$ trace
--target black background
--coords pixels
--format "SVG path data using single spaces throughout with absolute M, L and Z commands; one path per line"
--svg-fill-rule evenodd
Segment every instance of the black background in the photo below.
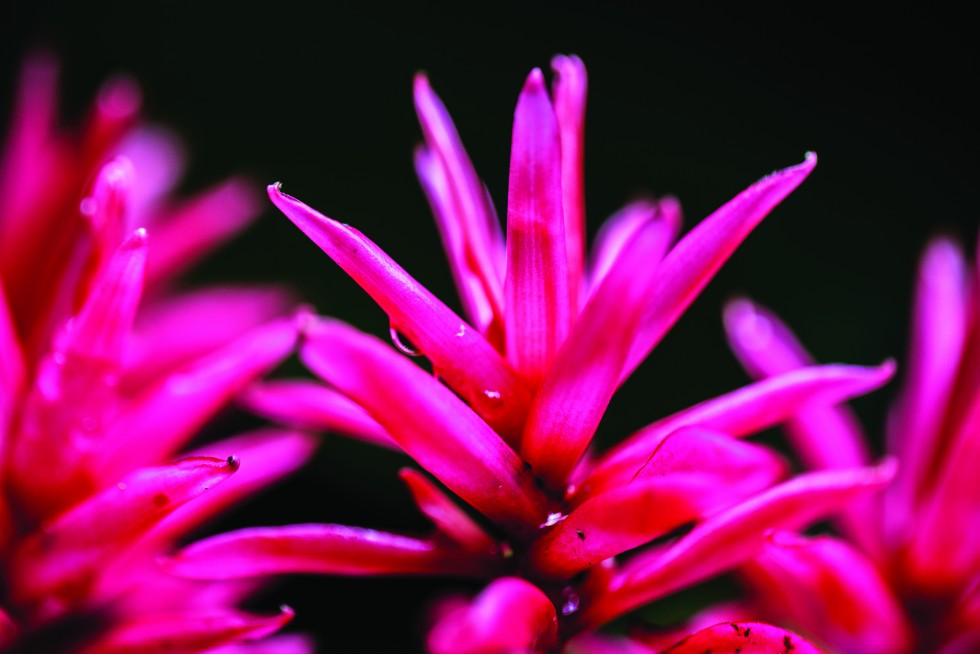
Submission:
M 584 59 L 590 74 L 586 159 L 587 204 L 590 228 L 638 193 L 675 194 L 683 204 L 688 228 L 765 172 L 799 162 L 808 149 L 821 156 L 816 172 L 754 233 L 613 403 L 598 436 L 607 443 L 670 411 L 742 384 L 744 376 L 725 347 L 719 315 L 724 300 L 742 292 L 781 312 L 820 360 L 871 363 L 904 354 L 911 283 L 918 254 L 930 235 L 954 233 L 972 252 L 975 228 L 977 46 L 968 19 L 936 9 L 859 15 L 855 8 L 739 8 L 687 3 L 682 10 L 623 3 L 405 3 L 396 9 L 372 3 L 330 3 L 310 12 L 291 2 L 273 2 L 255 9 L 199 3 L 37 3 L 27 10 L 6 3 L 0 11 L 0 116 L 6 121 L 13 81 L 24 52 L 44 44 L 62 56 L 66 115 L 79 115 L 105 76 L 124 70 L 142 81 L 147 115 L 180 131 L 192 154 L 186 192 L 241 170 L 253 176 L 258 188 L 281 179 L 287 192 L 367 233 L 436 294 L 457 304 L 434 226 L 411 167 L 411 149 L 420 138 L 411 102 L 411 75 L 422 68 L 449 108 L 471 156 L 503 212 L 513 107 L 524 77 L 533 66 L 547 67 L 553 53 L 574 52 Z M 403 460 L 330 437 L 310 469 L 228 519 L 219 527 L 326 520 L 408 531 L 423 527 L 394 475 Z M 299 578 L 279 584 L 257 606 L 288 602 L 300 612 L 294 628 L 318 633 L 324 651 L 411 651 L 420 641 L 419 619 L 434 591 L 429 581 Z M 379 334 L 387 332 L 387 320 L 369 299 L 271 206 L 254 227 L 195 273 L 197 280 L 239 279 L 288 283 L 317 308 Z M 856 404 L 876 439 L 894 385 Z

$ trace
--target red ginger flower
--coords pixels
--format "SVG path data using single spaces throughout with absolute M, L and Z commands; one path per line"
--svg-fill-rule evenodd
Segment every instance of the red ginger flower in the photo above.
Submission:
M 436 527 L 431 536 L 413 537 L 332 524 L 247 529 L 198 542 L 178 553 L 168 567 L 191 578 L 234 579 L 279 572 L 455 575 L 492 580 L 475 600 L 445 607 L 427 643 L 433 652 L 545 652 L 568 646 L 568 652 L 601 652 L 611 644 L 596 634 L 574 639 L 647 602 L 734 567 L 757 553 L 771 528 L 803 526 L 882 486 L 892 474 L 889 466 L 804 475 L 774 486 L 786 470 L 778 455 L 740 438 L 783 421 L 804 404 L 835 402 L 875 388 L 891 376 L 893 367 L 814 366 L 741 389 L 655 422 L 604 454 L 586 452 L 611 395 L 655 346 L 750 230 L 812 171 L 816 157 L 761 180 L 714 213 L 675 245 L 680 211 L 672 199 L 631 204 L 605 224 L 589 262 L 585 262 L 582 153 L 586 73 L 577 57 L 557 57 L 551 98 L 540 70 L 531 72 L 516 107 L 505 240 L 485 188 L 471 165 L 449 116 L 423 75 L 415 81 L 415 102 L 426 140 L 416 153 L 416 167 L 435 213 L 467 317 L 455 314 L 359 231 L 322 215 L 271 185 L 270 199 L 370 294 L 387 313 L 398 348 L 430 360 L 434 376 L 381 341 L 335 320 L 312 320 L 304 327 L 300 357 L 328 386 L 302 381 L 272 382 L 249 391 L 250 405 L 299 426 L 342 430 L 405 452 L 440 483 L 409 467 L 401 473 L 420 509 Z M 725 625 L 677 645 L 677 653 L 727 647 L 744 651 L 808 651 L 799 637 L 764 625 Z M 614 558 L 692 523 L 694 530 L 666 544 L 638 551 L 621 563 Z M 482 515 L 476 520 L 458 506 L 446 489 Z
M 288 297 L 276 289 L 217 287 L 186 294 L 173 293 L 171 280 L 185 267 L 246 225 L 257 212 L 257 201 L 242 180 L 230 180 L 177 205 L 166 198 L 181 168 L 177 141 L 167 134 L 137 125 L 140 91 L 129 79 L 110 80 L 101 91 L 79 138 L 55 131 L 57 64 L 40 55 L 26 64 L 11 130 L 0 167 L 0 457 L 0 561 L 4 592 L 0 605 L 0 652 L 119 654 L 131 652 L 249 652 L 247 642 L 274 632 L 292 617 L 288 608 L 273 616 L 252 615 L 235 608 L 255 584 L 190 582 L 165 573 L 155 562 L 174 542 L 222 510 L 291 472 L 309 458 L 313 445 L 307 436 L 286 430 L 267 430 L 212 444 L 174 458 L 201 426 L 240 390 L 292 352 L 297 331 L 295 319 L 283 316 Z M 303 639 L 269 640 L 266 652 L 298 654 L 311 650 Z
M 980 478 L 975 470 L 980 453 L 980 383 L 977 285 L 958 245 L 941 238 L 928 246 L 920 266 L 912 320 L 912 339 L 906 379 L 885 429 L 888 452 L 901 463 L 894 482 L 881 496 L 858 502 L 840 517 L 841 538 L 827 535 L 807 539 L 793 534 L 776 534 L 745 572 L 772 615 L 819 636 L 833 651 L 895 654 L 910 652 L 973 652 L 980 649 Z M 743 299 L 729 306 L 725 319 L 733 349 L 753 376 L 763 378 L 811 365 L 812 359 L 785 325 L 768 311 Z M 797 414 L 787 427 L 791 442 L 806 468 L 825 470 L 863 465 L 871 458 L 860 427 L 846 406 L 810 408 Z

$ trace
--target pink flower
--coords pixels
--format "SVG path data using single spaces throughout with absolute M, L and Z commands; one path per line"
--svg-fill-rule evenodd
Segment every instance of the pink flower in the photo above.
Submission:
M 484 185 L 477 176 L 442 103 L 421 74 L 415 81 L 415 102 L 426 142 L 416 152 L 415 165 L 435 214 L 467 317 L 461 317 L 435 297 L 364 235 L 309 208 L 272 185 L 271 200 L 373 297 L 387 314 L 396 344 L 404 353 L 423 355 L 434 375 L 387 344 L 336 320 L 314 319 L 303 327 L 301 359 L 326 385 L 302 381 L 272 382 L 249 391 L 249 404 L 298 427 L 341 430 L 405 453 L 431 476 L 409 467 L 401 473 L 420 510 L 435 526 L 431 535 L 409 536 L 329 523 L 248 529 L 194 543 L 173 557 L 168 569 L 191 578 L 232 580 L 279 572 L 463 576 L 490 582 L 476 598 L 453 600 L 442 607 L 427 644 L 432 652 L 522 652 L 539 651 L 600 652 L 619 645 L 594 630 L 637 607 L 724 571 L 757 554 L 771 529 L 804 526 L 881 487 L 891 476 L 891 465 L 808 474 L 778 484 L 786 469 L 778 455 L 740 438 L 781 422 L 807 403 L 839 401 L 878 387 L 892 375 L 891 363 L 875 368 L 818 365 L 756 384 L 659 420 L 604 453 L 590 452 L 590 441 L 613 393 L 650 352 L 743 239 L 813 168 L 816 157 L 762 179 L 715 212 L 676 244 L 681 212 L 670 198 L 630 204 L 606 224 L 586 261 L 582 164 L 586 72 L 577 57 L 555 58 L 556 79 L 550 96 L 540 69 L 531 72 L 516 104 L 505 239 Z M 796 635 L 763 625 L 723 625 L 676 646 L 678 652 L 740 646 L 744 652 L 807 647 Z M 693 523 L 695 529 L 668 542 L 625 554 Z M 459 506 L 460 500 L 477 511 L 476 518 Z
M 941 238 L 929 245 L 920 267 L 912 321 L 912 343 L 904 386 L 885 426 L 887 449 L 901 464 L 894 483 L 881 496 L 856 502 L 838 521 L 843 539 L 828 535 L 808 539 L 792 534 L 774 534 L 760 557 L 745 570 L 772 615 L 818 636 L 836 650 L 894 654 L 913 651 L 972 652 L 980 650 L 980 478 L 975 467 L 980 455 L 977 347 L 977 285 L 958 245 Z M 726 322 L 733 347 L 750 373 L 761 378 L 811 365 L 811 358 L 784 325 L 768 311 L 743 299 L 727 307 Z M 856 420 L 844 406 L 807 408 L 786 425 L 791 442 L 806 467 L 823 471 L 865 464 L 871 455 Z
M 79 136 L 64 135 L 55 123 L 57 65 L 43 54 L 26 62 L 0 173 L 0 560 L 5 595 L 0 604 L 0 651 L 103 654 L 130 652 L 209 652 L 262 637 L 279 629 L 293 614 L 285 608 L 275 615 L 254 615 L 235 608 L 256 586 L 249 583 L 191 583 L 163 572 L 155 560 L 177 540 L 227 506 L 286 475 L 307 460 L 314 445 L 307 436 L 286 430 L 267 430 L 183 451 L 200 427 L 238 392 L 293 351 L 297 321 L 283 314 L 289 298 L 277 289 L 216 287 L 185 294 L 174 293 L 173 279 L 179 272 L 246 225 L 257 212 L 256 199 L 243 180 L 230 180 L 178 204 L 167 197 L 180 172 L 182 156 L 173 136 L 138 124 L 139 90 L 130 79 L 112 79 L 102 88 Z M 310 651 L 309 643 L 287 638 L 265 650 L 293 654 Z

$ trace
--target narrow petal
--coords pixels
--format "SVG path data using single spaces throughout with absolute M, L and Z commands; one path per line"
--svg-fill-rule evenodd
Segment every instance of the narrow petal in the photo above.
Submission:
M 617 616 L 678 589 L 701 581 L 730 569 L 755 556 L 765 544 L 767 533 L 775 529 L 796 529 L 844 508 L 854 500 L 883 487 L 895 475 L 895 461 L 887 461 L 878 467 L 818 472 L 801 475 L 707 519 L 671 546 L 640 554 L 627 563 L 605 592 L 599 590 L 585 605 L 578 623 L 583 627 L 595 627 Z
M 150 228 L 154 227 L 150 220 L 162 203 L 176 187 L 187 167 L 185 151 L 180 138 L 174 133 L 162 127 L 141 125 L 127 134 L 116 150 L 131 161 L 138 177 L 138 183 L 131 189 L 129 205 L 136 224 Z
M 769 378 L 702 403 L 656 422 L 642 429 L 608 452 L 595 466 L 591 475 L 578 487 L 577 492 L 587 497 L 597 492 L 629 482 L 656 450 L 663 439 L 676 430 L 686 426 L 699 426 L 739 437 L 755 433 L 776 425 L 794 416 L 801 408 L 813 404 L 831 404 L 865 393 L 882 385 L 892 377 L 896 365 L 889 361 L 875 368 L 839 365 L 812 366 Z
M 547 511 L 545 501 L 519 457 L 500 437 L 450 390 L 382 342 L 337 321 L 318 320 L 306 327 L 306 338 L 301 349 L 301 358 L 312 371 L 362 406 L 410 456 L 466 502 L 508 531 L 529 534 L 528 529 L 541 523 Z
M 503 313 L 504 245 L 500 226 L 485 188 L 472 166 L 450 117 L 441 101 L 432 90 L 427 78 L 423 73 L 415 76 L 413 88 L 415 107 L 427 146 L 438 157 L 446 178 L 451 204 L 449 219 L 462 232 L 468 265 L 482 284 L 484 294 L 493 309 L 496 320 L 502 323 Z
M 238 460 L 197 457 L 182 460 L 170 465 L 136 470 L 117 484 L 99 493 L 60 516 L 34 535 L 21 542 L 14 554 L 12 583 L 13 593 L 19 600 L 29 605 L 39 600 L 56 598 L 70 603 L 84 596 L 84 591 L 103 566 L 177 508 L 203 493 L 233 473 L 239 466 Z
M 941 434 L 965 350 L 969 319 L 968 300 L 968 269 L 960 248 L 950 241 L 940 239 L 929 245 L 920 264 L 912 318 L 912 333 L 907 376 L 888 430 L 889 449 L 901 459 L 902 465 L 888 499 L 892 500 L 885 515 L 893 532 L 917 528 L 911 517 L 942 447 Z M 895 533 L 901 541 L 907 541 L 908 533 Z
M 245 228 L 259 214 L 260 200 L 251 182 L 241 179 L 231 179 L 201 193 L 181 206 L 168 210 L 164 214 L 153 219 L 154 246 L 148 263 L 147 278 L 148 286 L 156 286 L 184 271 L 209 252 Z
M 874 564 L 861 553 L 843 541 L 830 537 L 805 538 L 788 532 L 780 532 L 770 537 L 761 555 L 742 570 L 753 583 L 756 592 L 766 598 L 775 615 L 779 615 L 808 633 L 816 635 L 839 651 L 884 654 L 908 651 L 911 644 L 911 635 L 903 609 Z
M 589 280 L 590 294 L 598 287 L 602 280 L 617 263 L 623 250 L 641 228 L 649 221 L 657 221 L 659 225 L 660 247 L 651 250 L 649 265 L 659 265 L 676 238 L 681 223 L 680 205 L 670 197 L 659 201 L 647 200 L 636 201 L 624 207 L 605 222 L 597 233 L 589 268 Z
M 783 629 L 762 623 L 752 622 L 726 623 L 707 628 L 687 638 L 673 647 L 665 650 L 663 654 L 703 654 L 707 652 L 727 653 L 736 652 L 743 654 L 791 654 L 820 654 L 820 650 L 799 636 Z
M 624 380 L 657 344 L 737 247 L 768 213 L 803 181 L 816 165 L 816 154 L 808 153 L 803 163 L 769 175 L 747 189 L 709 216 L 682 239 L 670 252 L 660 267 L 659 282 L 647 305 L 644 330 L 634 346 L 621 376 Z
M 319 383 L 307 380 L 297 379 L 272 381 L 255 384 L 244 391 L 239 397 L 239 402 L 248 409 L 274 421 L 299 429 L 340 433 L 378 445 L 394 449 L 401 449 L 382 426 L 357 404 L 342 394 Z
M 269 197 L 281 210 L 363 288 L 388 314 L 393 328 L 406 337 L 431 361 L 436 372 L 454 389 L 492 426 L 505 437 L 514 437 L 520 433 L 529 403 L 529 390 L 492 345 L 476 330 L 467 324 L 358 231 L 329 219 L 282 192 L 277 185 L 269 186 Z
M 523 579 L 506 576 L 491 583 L 470 603 L 444 615 L 428 636 L 427 649 L 434 654 L 484 654 L 492 652 L 539 652 L 550 651 L 556 646 L 558 637 L 557 620 L 554 605 L 541 590 Z
M 190 291 L 163 298 L 158 297 L 139 314 L 125 358 L 124 391 L 130 396 L 182 365 L 217 350 L 246 332 L 287 313 L 294 303 L 290 293 L 282 288 L 251 286 L 219 286 Z
M 505 326 L 507 358 L 534 389 L 544 376 L 568 331 L 571 315 L 569 303 L 568 267 L 562 209 L 561 146 L 557 122 L 540 69 L 535 69 L 529 76 L 520 95 L 515 113 L 509 180 L 507 222 L 507 274 L 505 280 Z
M 439 532 L 469 551 L 479 554 L 495 553 L 499 548 L 493 538 L 450 498 L 448 497 L 421 473 L 411 468 L 403 468 L 399 475 L 409 488 L 417 505 L 424 515 L 431 520 Z
M 255 329 L 210 355 L 178 370 L 137 398 L 115 422 L 95 463 L 95 477 L 105 483 L 111 483 L 133 467 L 164 458 L 179 448 L 209 419 L 246 386 L 278 364 L 292 352 L 297 336 L 297 319 L 282 319 Z
M 304 635 L 292 634 L 261 639 L 262 642 L 231 645 L 213 650 L 209 650 L 208 654 L 315 654 L 317 648 L 313 639 Z
M 118 625 L 95 644 L 84 650 L 82 654 L 172 654 L 176 652 L 211 652 L 213 648 L 233 643 L 260 639 L 277 631 L 290 621 L 295 613 L 288 607 L 282 606 L 279 614 L 272 616 L 259 616 L 232 609 L 216 609 L 183 613 L 169 613 L 149 614 L 133 617 Z
M 552 488 L 562 490 L 572 470 L 586 449 L 617 386 L 624 363 L 642 322 L 644 301 L 657 279 L 656 268 L 647 264 L 650 253 L 660 247 L 660 235 L 656 223 L 648 223 L 638 231 L 622 254 L 618 265 L 607 275 L 586 306 L 535 397 L 521 443 L 522 453 L 539 477 Z
M 363 528 L 331 524 L 307 524 L 281 527 L 256 527 L 218 535 L 192 544 L 161 562 L 170 573 L 193 579 L 227 580 L 288 573 L 352 575 L 375 575 L 446 574 L 481 577 L 493 574 L 495 567 L 489 557 L 476 557 L 429 539 L 420 539 Z
M 6 298 L 2 280 L 0 280 L 0 452 L 4 452 L 5 433 L 7 422 L 10 416 L 25 379 L 25 365 L 23 352 Z
M 587 74 L 583 62 L 576 56 L 559 56 L 552 58 L 551 65 L 555 75 L 552 92 L 554 100 L 555 115 L 558 123 L 561 149 L 561 180 L 563 212 L 571 311 L 576 314 L 583 300 L 584 283 L 585 225 L 584 170 L 584 129 L 587 91 Z
M 134 125 L 139 117 L 142 101 L 142 93 L 138 84 L 133 78 L 126 75 L 115 75 L 104 82 L 100 88 L 86 121 L 82 136 L 82 157 L 87 166 L 98 165 L 110 149 L 117 144 Z

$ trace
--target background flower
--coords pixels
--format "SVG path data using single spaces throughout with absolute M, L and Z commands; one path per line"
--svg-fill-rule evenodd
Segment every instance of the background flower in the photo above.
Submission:
M 752 9 L 579 3 L 504 3 L 477 12 L 452 3 L 430 2 L 382 11 L 370 5 L 331 3 L 315 11 L 288 0 L 258 11 L 207 3 L 173 12 L 123 3 L 6 3 L 0 10 L 0 88 L 10 89 L 25 48 L 45 39 L 65 54 L 65 112 L 78 116 L 103 77 L 123 69 L 145 81 L 145 103 L 152 116 L 175 126 L 193 145 L 194 156 L 184 187 L 190 191 L 241 167 L 261 180 L 287 179 L 309 204 L 358 219 L 358 225 L 441 298 L 455 297 L 438 238 L 409 161 L 418 131 L 408 97 L 414 72 L 424 68 L 457 114 L 476 164 L 493 188 L 505 188 L 513 101 L 529 62 L 545 62 L 554 52 L 575 51 L 588 62 L 593 81 L 586 146 L 589 216 L 609 215 L 633 189 L 682 197 L 687 214 L 701 217 L 739 191 L 748 171 L 766 171 L 812 147 L 821 154 L 821 167 L 781 208 L 781 218 L 764 224 L 626 387 L 597 436 L 603 442 L 684 406 L 743 384 L 745 376 L 726 350 L 717 310 L 734 293 L 749 293 L 796 325 L 808 325 L 807 343 L 818 359 L 873 362 L 904 354 L 910 285 L 919 251 L 939 223 L 968 240 L 976 228 L 973 206 L 978 138 L 971 84 L 978 58 L 967 20 L 932 8 L 863 18 L 826 7 Z M 363 521 L 394 530 L 423 529 L 396 476 L 399 459 L 360 465 L 367 448 L 339 440 L 328 442 L 308 472 L 286 486 L 291 502 L 262 498 L 249 506 L 255 522 Z M 250 233 L 197 276 L 237 275 L 246 280 L 287 281 L 316 306 L 387 338 L 388 325 L 370 300 L 344 274 L 325 265 L 322 253 L 270 208 Z M 324 641 L 351 652 L 366 637 L 378 650 L 400 646 L 390 634 L 411 631 L 430 586 L 411 579 L 390 583 L 297 578 L 278 597 L 290 597 L 301 625 L 316 628 L 330 622 Z M 856 404 L 870 424 L 880 424 L 889 398 L 886 390 Z M 381 597 L 389 630 L 364 630 L 359 617 L 377 609 Z M 327 596 L 346 599 L 325 621 Z M 662 389 L 653 399 L 642 390 L 652 384 Z M 663 370 L 679 377 L 667 385 Z

